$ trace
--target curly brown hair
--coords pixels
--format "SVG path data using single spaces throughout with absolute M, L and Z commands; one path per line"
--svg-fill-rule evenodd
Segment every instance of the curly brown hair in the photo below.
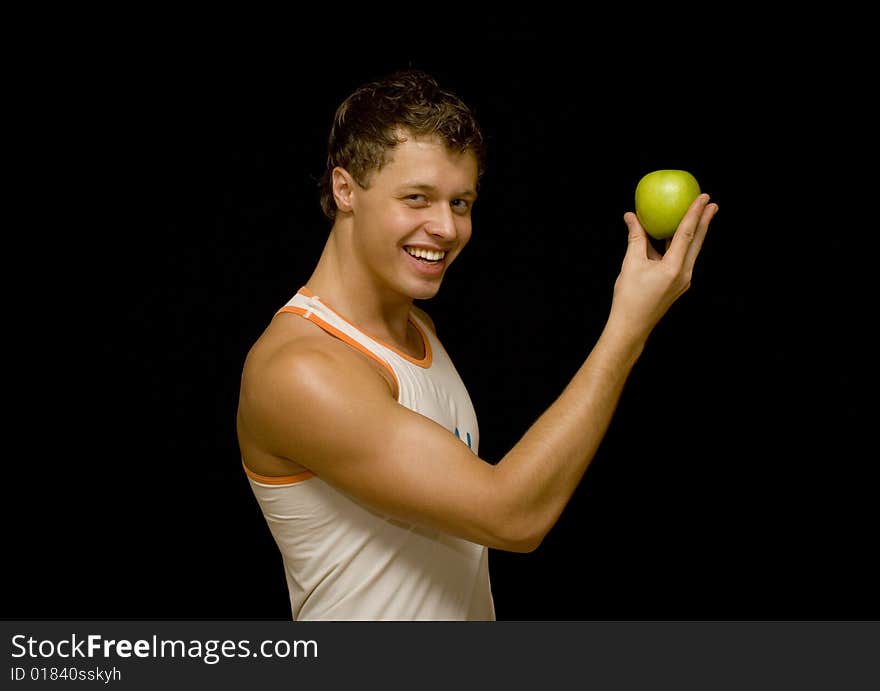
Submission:
M 394 72 L 384 78 L 362 85 L 343 101 L 336 112 L 328 140 L 326 168 L 319 183 L 321 205 L 325 215 L 333 221 L 337 211 L 332 191 L 332 170 L 338 166 L 347 170 L 362 187 L 368 187 L 370 174 L 379 170 L 388 162 L 391 150 L 405 139 L 406 134 L 417 137 L 438 136 L 450 150 L 462 152 L 470 149 L 477 157 L 479 178 L 485 170 L 485 144 L 481 128 L 472 111 L 456 94 L 439 86 L 435 78 L 422 70 L 407 69 Z

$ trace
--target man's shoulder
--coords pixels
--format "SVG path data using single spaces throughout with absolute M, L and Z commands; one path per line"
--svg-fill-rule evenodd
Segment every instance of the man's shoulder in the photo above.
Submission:
M 298 316 L 281 314 L 274 319 L 250 350 L 246 358 L 243 375 L 243 385 L 259 388 L 280 386 L 298 388 L 319 384 L 343 387 L 369 381 L 376 371 L 376 367 L 361 354 L 350 346 Z
M 319 366 L 325 363 L 338 364 L 349 361 L 355 353 L 337 339 L 320 329 L 316 329 L 310 322 L 294 315 L 281 314 L 276 316 L 251 348 L 245 365 L 254 368 L 275 370 L 292 366 Z

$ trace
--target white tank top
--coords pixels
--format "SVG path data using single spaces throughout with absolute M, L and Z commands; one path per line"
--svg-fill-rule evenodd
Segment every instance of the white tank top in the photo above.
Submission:
M 282 556 L 294 620 L 495 620 L 488 568 L 488 548 L 420 526 L 407 524 L 380 514 L 334 488 L 310 471 L 289 477 L 267 477 L 255 473 L 245 466 L 248 480 Z M 479 436 L 475 412 L 466 388 L 443 347 L 431 330 L 413 314 L 409 319 L 422 336 L 425 355 L 420 361 L 390 345 L 366 335 L 304 287 L 277 313 L 288 312 L 298 314 L 382 364 L 392 375 L 397 387 L 399 403 L 439 423 L 478 454 Z

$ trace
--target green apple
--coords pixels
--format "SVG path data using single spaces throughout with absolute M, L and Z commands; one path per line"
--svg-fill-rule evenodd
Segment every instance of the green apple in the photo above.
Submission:
M 672 236 L 690 206 L 701 192 L 698 182 L 692 174 L 683 170 L 664 169 L 648 173 L 638 182 L 635 192 L 635 207 L 636 214 L 644 230 L 655 239 L 664 239 Z

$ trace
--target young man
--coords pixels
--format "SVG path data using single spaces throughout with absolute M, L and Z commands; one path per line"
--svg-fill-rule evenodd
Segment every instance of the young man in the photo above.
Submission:
M 327 167 L 322 183 L 322 206 L 333 224 L 323 252 L 309 280 L 275 316 L 249 352 L 243 370 L 237 428 L 245 472 L 282 555 L 294 619 L 367 620 L 494 620 L 486 548 L 524 552 L 535 549 L 557 520 L 584 473 L 606 431 L 625 382 L 655 324 L 688 287 L 693 267 L 716 207 L 702 194 L 693 204 L 662 256 L 653 248 L 633 212 L 625 215 L 630 239 L 604 330 L 589 356 L 560 396 L 496 465 L 479 459 L 477 419 L 467 391 L 438 339 L 430 318 L 412 303 L 436 295 L 446 270 L 468 243 L 484 152 L 481 131 L 467 106 L 425 74 L 411 69 L 359 88 L 339 106 L 330 135 Z

